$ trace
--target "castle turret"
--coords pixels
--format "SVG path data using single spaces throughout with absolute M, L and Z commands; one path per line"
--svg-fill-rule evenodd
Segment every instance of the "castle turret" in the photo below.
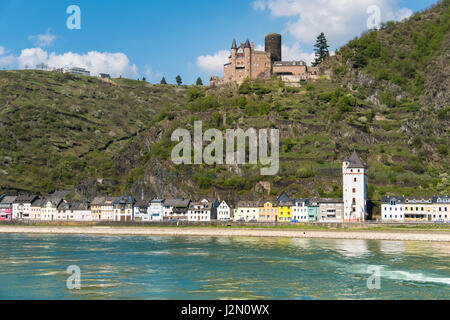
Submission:
M 351 156 L 351 157 L 343 160 L 343 189 L 344 211 L 344 221 L 364 221 L 367 210 L 367 190 L 366 179 L 367 169 L 355 151 Z
M 244 53 L 245 61 L 244 61 L 246 72 L 246 76 L 250 79 L 252 79 L 252 70 L 251 51 L 251 45 L 249 40 L 248 37 L 244 45 Z
M 233 41 L 231 49 L 231 55 L 232 59 L 235 59 L 236 58 L 237 48 L 236 40 L 234 38 Z
M 272 34 L 268 34 L 265 38 L 265 50 L 266 52 L 271 54 L 271 58 L 272 62 L 278 61 L 282 61 L 282 37 L 280 34 L 270 33 Z

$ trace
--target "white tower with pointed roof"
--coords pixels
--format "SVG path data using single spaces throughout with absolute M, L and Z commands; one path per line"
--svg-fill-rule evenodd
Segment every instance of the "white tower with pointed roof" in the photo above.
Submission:
M 367 171 L 365 166 L 355 151 L 350 158 L 344 159 L 343 164 L 343 190 L 344 212 L 344 221 L 364 221 L 367 210 L 367 186 L 366 182 L 367 178 Z

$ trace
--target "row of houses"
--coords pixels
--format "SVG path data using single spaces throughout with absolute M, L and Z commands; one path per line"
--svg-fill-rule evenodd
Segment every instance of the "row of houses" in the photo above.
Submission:
M 0 196 L 0 221 L 11 220 L 52 221 L 152 221 L 178 220 L 207 222 L 214 220 L 227 221 L 264 222 L 285 222 L 342 221 L 344 206 L 342 199 L 290 199 L 284 192 L 278 199 L 271 201 L 240 201 L 235 204 L 226 200 L 210 199 L 206 198 L 199 201 L 192 201 L 188 199 L 155 199 L 143 201 L 136 201 L 132 196 L 122 196 L 117 198 L 104 196 L 96 197 L 90 202 L 66 201 L 64 193 L 58 192 L 46 198 L 41 198 L 35 195 Z
M 450 197 L 446 196 L 422 197 L 424 198 L 397 196 L 387 196 L 382 198 L 381 205 L 381 216 L 383 221 L 390 222 L 418 222 L 422 221 L 450 223 Z
M 218 220 L 225 221 L 280 222 L 299 221 L 303 222 L 318 221 L 337 222 L 354 221 L 364 221 L 367 213 L 366 183 L 367 169 L 357 154 L 355 151 L 349 158 L 344 159 L 342 163 L 343 185 L 343 199 L 291 199 L 285 194 L 272 201 L 257 202 L 253 201 L 241 201 L 235 204 L 224 200 L 220 202 L 216 199 L 203 199 L 199 201 L 192 201 L 188 199 L 155 199 L 138 202 L 130 196 L 122 196 L 117 198 L 105 197 L 97 197 L 88 203 L 66 201 L 64 192 L 56 192 L 48 197 L 42 199 L 32 195 L 22 195 L 17 197 L 3 196 L 0 200 L 0 220 L 10 220 L 77 221 L 157 221 L 170 220 L 205 221 Z

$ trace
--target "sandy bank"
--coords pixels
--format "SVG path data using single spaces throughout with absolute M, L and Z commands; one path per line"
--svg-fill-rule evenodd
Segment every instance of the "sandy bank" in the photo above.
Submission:
M 102 235 L 138 235 L 187 236 L 208 236 L 231 237 L 278 237 L 303 238 L 353 239 L 374 240 L 424 241 L 450 242 L 450 232 L 436 232 L 426 231 L 422 232 L 412 231 L 361 231 L 295 230 L 259 229 L 209 228 L 160 228 L 120 227 L 51 227 L 23 226 L 0 226 L 0 233 L 52 234 L 79 234 Z

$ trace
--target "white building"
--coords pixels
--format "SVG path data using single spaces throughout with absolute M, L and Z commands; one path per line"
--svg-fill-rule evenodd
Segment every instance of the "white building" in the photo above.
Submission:
M 199 202 L 191 202 L 187 213 L 188 217 L 188 221 L 206 222 L 217 219 L 217 203 L 218 203 L 217 199 L 204 199 Z
M 152 221 L 163 221 L 164 211 L 164 199 L 153 199 L 150 203 L 149 210 L 149 214 L 151 218 Z
M 382 198 L 381 203 L 381 215 L 382 221 L 387 222 L 405 222 L 405 198 L 403 197 L 387 196 Z
M 236 206 L 234 210 L 234 221 L 247 222 L 257 222 L 259 218 L 259 208 L 263 206 L 263 205 L 258 202 L 250 201 L 239 201 Z
M 125 197 L 127 196 L 121 196 L 114 201 L 113 205 L 114 217 L 114 221 L 119 221 L 126 222 L 133 221 L 134 219 L 134 209 L 135 201 L 131 196 Z
M 53 221 L 57 220 L 57 209 L 63 200 L 62 198 L 48 198 L 43 201 L 41 209 L 41 220 L 44 221 Z
M 344 211 L 344 221 L 364 221 L 367 210 L 367 194 L 366 177 L 367 173 L 366 168 L 355 151 L 350 158 L 343 160 L 343 189 Z
M 44 204 L 45 200 L 40 198 L 36 198 L 33 202 L 30 207 L 30 220 L 38 221 L 41 220 L 41 213 L 42 207 Z
M 151 221 L 151 216 L 149 208 L 150 206 L 150 201 L 146 200 L 142 200 L 142 201 L 137 202 L 133 209 L 135 210 L 134 217 L 135 221 L 140 221 L 142 222 Z
M 217 219 L 220 221 L 229 221 L 233 218 L 231 216 L 232 210 L 231 206 L 224 200 L 222 200 L 217 209 Z
M 435 222 L 440 222 L 449 223 L 450 221 L 450 197 L 448 196 L 435 196 L 434 198 L 433 196 L 432 215 L 432 220 Z
M 177 199 L 165 199 L 164 204 L 163 202 L 164 210 L 163 218 L 166 220 L 179 220 L 184 221 L 188 220 L 188 211 L 190 203 L 191 203 L 190 199 L 179 198 Z
M 12 216 L 13 220 L 19 219 L 22 220 L 31 220 L 30 215 L 31 217 L 31 205 L 37 198 L 37 196 L 33 195 L 19 195 L 14 201 L 12 205 Z
M 292 219 L 297 221 L 300 222 L 308 222 L 308 199 L 294 199 L 293 201 L 292 214 Z

